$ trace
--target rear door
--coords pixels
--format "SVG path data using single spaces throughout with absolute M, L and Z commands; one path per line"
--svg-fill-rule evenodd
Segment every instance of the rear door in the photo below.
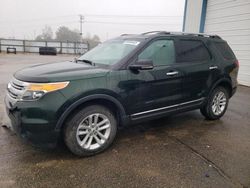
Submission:
M 207 95 L 208 89 L 212 83 L 213 79 L 213 72 L 219 69 L 214 63 L 213 65 L 213 60 L 211 55 L 208 49 L 205 44 L 202 40 L 188 39 L 181 39 L 181 38 L 176 41 L 177 42 L 176 47 L 176 62 L 178 65 L 179 70 L 183 73 L 182 86 L 183 102 L 188 102 L 197 101 L 201 100 Z

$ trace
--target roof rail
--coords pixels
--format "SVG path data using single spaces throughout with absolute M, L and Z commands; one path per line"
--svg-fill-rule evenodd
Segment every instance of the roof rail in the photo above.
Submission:
M 170 34 L 179 35 L 188 35 L 195 36 L 206 37 L 217 38 L 221 38 L 217 35 L 214 35 L 202 33 L 194 33 L 180 32 L 170 32 Z
M 195 36 L 206 37 L 217 38 L 221 39 L 222 38 L 217 35 L 213 35 L 202 33 L 193 33 L 179 32 L 175 32 L 159 31 L 149 31 L 151 32 L 142 33 L 142 35 L 147 35 L 160 34 L 175 35 L 184 35 Z
M 170 32 L 164 31 L 149 31 L 151 32 L 147 32 L 140 34 L 143 35 L 147 35 L 160 34 L 170 34 Z
M 133 34 L 122 34 L 119 36 L 124 36 L 131 35 Z

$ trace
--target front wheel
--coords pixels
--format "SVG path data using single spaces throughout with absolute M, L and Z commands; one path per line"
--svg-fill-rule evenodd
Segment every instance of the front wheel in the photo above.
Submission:
M 115 117 L 113 113 L 107 108 L 103 106 L 97 105 L 92 105 L 83 109 L 78 112 L 71 118 L 67 121 L 65 130 L 64 131 L 64 139 L 67 146 L 71 152 L 79 156 L 88 156 L 96 154 L 104 150 L 110 146 L 114 139 L 116 135 L 117 127 L 117 122 Z
M 208 119 L 210 120 L 214 120 L 218 119 L 224 115 L 228 106 L 229 96 L 228 91 L 223 87 L 218 87 L 214 89 L 208 98 L 206 105 L 203 106 L 200 110 L 203 115 Z

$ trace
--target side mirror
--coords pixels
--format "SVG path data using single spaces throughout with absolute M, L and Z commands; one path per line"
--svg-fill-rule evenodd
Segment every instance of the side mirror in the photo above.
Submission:
M 134 64 L 130 65 L 129 68 L 131 70 L 149 70 L 153 69 L 154 65 L 153 67 L 153 61 L 148 59 L 141 59 L 143 60 L 139 60 Z

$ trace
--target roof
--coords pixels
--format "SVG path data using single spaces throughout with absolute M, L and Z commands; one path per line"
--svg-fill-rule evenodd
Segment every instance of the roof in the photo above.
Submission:
M 158 36 L 182 36 L 199 37 L 204 37 L 211 38 L 222 39 L 217 35 L 211 35 L 203 33 L 192 33 L 180 32 L 176 32 L 160 31 L 149 31 L 151 32 L 147 32 L 139 34 L 122 34 L 121 37 L 128 38 L 152 38 Z

